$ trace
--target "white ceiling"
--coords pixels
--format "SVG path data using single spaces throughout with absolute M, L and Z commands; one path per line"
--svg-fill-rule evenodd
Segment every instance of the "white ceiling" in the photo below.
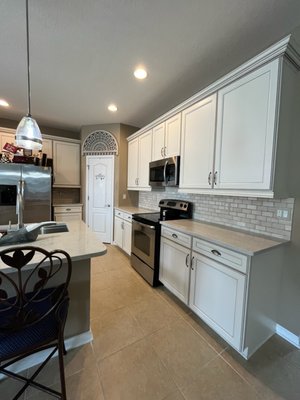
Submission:
M 32 113 L 39 124 L 79 131 L 80 127 L 84 125 L 120 122 L 141 127 L 200 90 L 208 84 L 285 36 L 300 24 L 300 0 L 50 0 L 29 0 Z M 25 0 L 0 0 L 0 98 L 5 98 L 11 105 L 10 109 L 0 108 L 0 117 L 19 120 L 27 111 Z M 145 64 L 150 75 L 146 81 L 137 81 L 132 74 L 134 67 L 139 64 Z M 117 104 L 119 112 L 112 114 L 107 109 L 107 105 L 112 102 Z

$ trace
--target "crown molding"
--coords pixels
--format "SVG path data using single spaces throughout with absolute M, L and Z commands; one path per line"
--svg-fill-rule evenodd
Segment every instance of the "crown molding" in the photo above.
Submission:
M 292 36 L 288 35 L 276 43 L 224 76 L 183 102 L 136 132 L 127 138 L 127 141 L 131 141 L 142 134 L 152 129 L 157 125 L 163 122 L 197 102 L 212 94 L 231 83 L 265 64 L 269 63 L 273 60 L 284 56 L 300 71 L 300 50 L 295 40 L 292 40 Z

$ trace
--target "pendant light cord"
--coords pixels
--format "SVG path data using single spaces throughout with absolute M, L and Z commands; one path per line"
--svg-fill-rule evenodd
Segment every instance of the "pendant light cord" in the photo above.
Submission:
M 26 27 L 27 47 L 27 74 L 28 94 L 28 116 L 31 117 L 31 98 L 30 79 L 30 66 L 29 47 L 29 19 L 28 4 L 28 0 L 26 0 Z

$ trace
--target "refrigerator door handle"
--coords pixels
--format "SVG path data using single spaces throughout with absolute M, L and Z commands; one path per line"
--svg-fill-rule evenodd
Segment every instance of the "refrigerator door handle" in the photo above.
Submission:
M 17 208 L 16 212 L 18 216 L 18 227 L 21 228 L 24 226 L 23 219 L 24 201 L 24 187 L 25 183 L 24 180 L 21 179 L 18 183 L 17 202 Z

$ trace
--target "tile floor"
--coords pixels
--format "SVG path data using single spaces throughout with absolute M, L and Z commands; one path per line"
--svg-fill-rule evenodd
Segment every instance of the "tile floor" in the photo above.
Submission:
M 92 260 L 92 282 L 91 323 L 94 339 L 92 343 L 68 352 L 65 360 L 68 400 L 219 400 L 251 400 L 256 399 L 277 400 L 281 399 L 300 400 L 300 351 L 275 335 L 247 362 L 242 358 L 198 319 L 194 314 L 163 287 L 152 289 L 131 267 L 128 257 L 116 247 L 109 245 L 107 255 Z M 39 381 L 60 388 L 56 358 L 39 377 Z M 0 382 L 0 400 L 11 400 L 18 389 L 18 383 L 8 380 Z M 22 400 L 35 400 L 54 399 L 30 388 Z

